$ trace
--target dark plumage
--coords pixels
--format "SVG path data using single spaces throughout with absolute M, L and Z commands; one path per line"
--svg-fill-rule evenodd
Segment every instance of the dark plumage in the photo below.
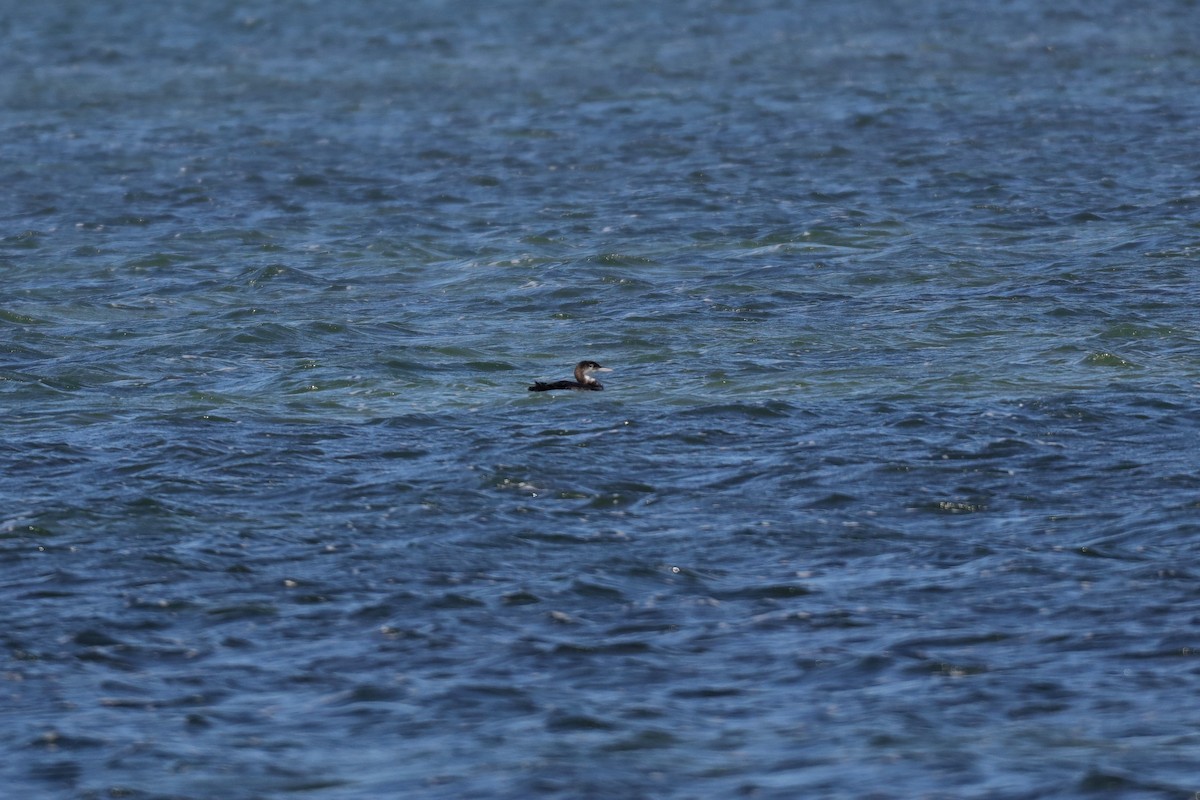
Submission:
M 578 363 L 574 371 L 575 381 L 565 380 L 553 382 L 536 381 L 528 387 L 528 391 L 575 390 L 585 390 L 598 391 L 603 390 L 603 386 L 590 374 L 594 372 L 607 372 L 613 370 L 603 367 L 595 361 L 586 360 Z

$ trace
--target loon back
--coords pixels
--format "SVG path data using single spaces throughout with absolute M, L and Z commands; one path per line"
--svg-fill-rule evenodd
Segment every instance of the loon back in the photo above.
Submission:
M 564 380 L 553 382 L 548 382 L 536 381 L 528 387 L 528 391 L 576 390 L 584 390 L 599 391 L 603 390 L 603 385 L 593 379 L 587 383 L 581 383 L 574 381 Z

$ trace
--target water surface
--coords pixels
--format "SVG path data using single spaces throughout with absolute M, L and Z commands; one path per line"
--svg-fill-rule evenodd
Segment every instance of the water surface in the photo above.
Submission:
M 1186 797 L 1197 791 L 1197 535 L 1200 531 L 1197 124 L 1196 6 L 1172 1 L 1145 15 L 1115 3 L 960 8 L 951 4 L 749 2 L 496 4 L 474 10 L 433 1 L 402 4 L 169 4 L 148 12 L 113 3 L 0 4 L 0 177 L 0 378 L 6 435 L 0 447 L 5 786 L 45 798 L 710 797 Z M 529 381 L 564 377 L 581 357 L 614 367 L 603 393 L 529 394 Z

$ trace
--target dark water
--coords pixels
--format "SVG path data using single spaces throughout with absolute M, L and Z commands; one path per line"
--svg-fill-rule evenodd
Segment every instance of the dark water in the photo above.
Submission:
M 1200 5 L 1179 1 L 1136 12 L 1119 3 L 623 2 L 368 3 L 0 3 L 0 393 L 2 783 L 13 798 L 728 798 L 1188 798 L 1200 789 L 1200 410 L 1200 167 Z M 604 393 L 531 395 L 529 380 L 563 378 L 581 357 L 611 365 Z

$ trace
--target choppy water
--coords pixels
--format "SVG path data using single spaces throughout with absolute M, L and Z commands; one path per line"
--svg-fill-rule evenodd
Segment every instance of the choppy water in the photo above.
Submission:
M 385 4 L 0 4 L 0 291 L 2 695 L 0 781 L 15 798 L 721 797 L 1184 798 L 1199 790 L 1200 414 L 1200 193 L 1195 155 L 1200 111 L 1200 7 L 1176 1 L 1139 14 L 1118 3 L 778 2 Z M 529 380 L 563 378 L 581 357 L 614 367 L 603 393 L 531 395 Z

